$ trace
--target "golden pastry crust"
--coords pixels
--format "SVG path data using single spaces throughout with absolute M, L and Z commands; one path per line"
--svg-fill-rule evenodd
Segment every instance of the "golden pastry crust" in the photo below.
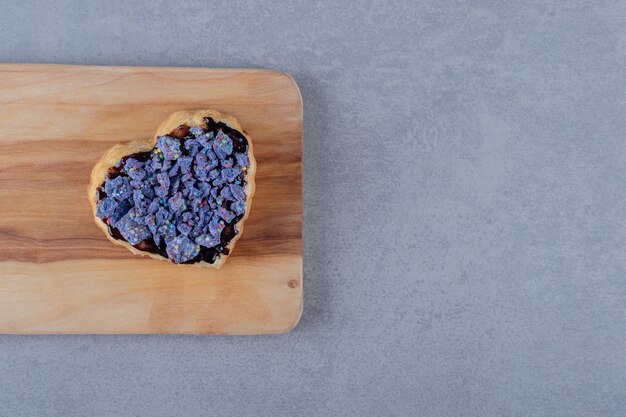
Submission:
M 141 141 L 135 141 L 116 145 L 109 149 L 93 168 L 88 189 L 88 196 L 96 224 L 113 243 L 120 245 L 137 255 L 148 256 L 154 259 L 169 261 L 167 258 L 150 252 L 140 250 L 132 246 L 126 241 L 116 239 L 109 234 L 107 224 L 96 216 L 97 190 L 104 182 L 110 168 L 116 166 L 124 156 L 135 153 L 151 151 L 154 147 L 159 136 L 167 135 L 173 130 L 182 125 L 187 125 L 191 127 L 201 127 L 204 123 L 204 117 L 210 117 L 217 122 L 221 122 L 242 134 L 248 142 L 248 149 L 247 153 L 249 164 L 245 177 L 246 183 L 244 190 L 246 194 L 246 209 L 242 218 L 235 226 L 238 232 L 227 245 L 229 255 L 223 253 L 218 256 L 213 264 L 201 261 L 190 265 L 219 269 L 224 263 L 233 250 L 236 243 L 243 233 L 244 224 L 249 214 L 255 189 L 256 162 L 253 153 L 253 147 L 251 138 L 243 129 L 235 117 L 212 109 L 202 110 L 179 111 L 172 114 L 158 127 L 153 138 Z

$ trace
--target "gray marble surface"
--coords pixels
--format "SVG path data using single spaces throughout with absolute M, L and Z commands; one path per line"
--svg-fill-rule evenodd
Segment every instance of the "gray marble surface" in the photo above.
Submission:
M 306 416 L 624 416 L 626 412 L 626 51 L 626 3 L 622 1 L 515 2 L 511 1 L 335 1 L 265 2 L 250 0 L 217 3 L 194 1 L 24 2 L 0 0 L 0 62 L 271 68 L 291 72 L 301 88 L 304 102 L 304 201 L 305 307 L 300 325 L 289 335 L 256 337 L 80 336 L 0 336 L 0 416 Z

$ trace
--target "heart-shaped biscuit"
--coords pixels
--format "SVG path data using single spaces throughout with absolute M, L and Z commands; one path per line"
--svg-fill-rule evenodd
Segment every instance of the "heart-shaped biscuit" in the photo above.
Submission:
M 244 222 L 248 216 L 255 187 L 256 162 L 252 150 L 252 141 L 234 117 L 214 110 L 178 111 L 160 125 L 153 139 L 116 145 L 106 152 L 92 170 L 88 194 L 96 223 L 111 241 L 127 248 L 133 253 L 171 262 L 218 268 L 223 265 L 243 231 Z

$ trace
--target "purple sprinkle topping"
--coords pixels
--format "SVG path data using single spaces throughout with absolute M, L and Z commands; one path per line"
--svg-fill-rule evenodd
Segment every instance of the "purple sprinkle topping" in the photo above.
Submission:
M 147 211 L 150 214 L 155 214 L 159 209 L 159 204 L 157 200 L 153 200 L 150 204 Z
M 233 210 L 234 211 L 236 215 L 240 215 L 244 213 L 246 208 L 246 205 L 245 201 L 237 201 L 231 204 L 231 210 Z
M 184 235 L 180 235 L 172 239 L 167 242 L 167 253 L 169 257 L 172 261 L 176 263 L 180 263 L 185 262 L 192 259 L 198 255 L 199 251 L 199 245 L 191 241 L 188 237 Z
M 163 186 L 159 186 L 154 189 L 156 196 L 161 197 L 165 197 L 167 196 L 169 191 L 168 188 L 168 187 Z
M 159 225 L 158 231 L 162 236 L 163 239 L 166 243 L 175 238 L 177 235 L 176 227 L 171 223 L 167 223 L 160 226 Z
M 182 173 L 184 174 L 189 173 L 191 169 L 191 165 L 193 160 L 192 157 L 188 156 L 183 156 L 178 159 L 178 164 L 180 167 Z
M 179 232 L 183 235 L 187 236 L 192 231 L 192 227 L 187 223 L 180 223 L 177 228 Z
M 211 181 L 211 183 L 214 187 L 218 187 L 226 183 L 226 179 L 225 179 L 221 177 L 217 177 Z
M 185 200 L 181 192 L 177 192 L 175 195 L 168 199 L 169 208 L 172 212 L 176 213 L 181 212 L 186 208 Z
M 225 226 L 223 222 L 221 222 L 218 218 L 214 216 L 209 223 L 208 228 L 209 232 L 214 236 L 216 237 L 220 237 L 221 233 L 223 230 Z
M 240 170 L 235 168 L 228 168 L 230 169 L 225 169 L 221 171 L 221 173 L 222 179 L 228 182 L 233 182 L 240 172 Z
M 236 156 L 237 164 L 242 167 L 248 167 L 248 159 L 246 154 L 240 153 L 236 153 L 235 156 Z
M 161 172 L 156 175 L 156 178 L 159 185 L 165 188 L 168 188 L 170 185 L 170 181 L 169 176 L 165 173 Z
M 246 211 L 245 176 L 250 161 L 245 153 L 234 152 L 233 140 L 221 131 L 205 133 L 201 128 L 190 128 L 188 136 L 181 140 L 168 136 L 158 137 L 156 147 L 147 155 L 136 154 L 119 163 L 120 174 L 114 178 L 108 178 L 100 189 L 103 194 L 96 207 L 96 215 L 118 229 L 124 239 L 132 245 L 151 239 L 175 263 L 185 262 L 198 256 L 202 248 L 221 248 L 221 234 L 226 224 L 238 220 Z
M 220 193 L 220 197 L 223 199 L 231 201 L 235 200 L 235 199 L 230 189 L 231 188 L 225 187 L 221 189 Z
M 215 153 L 220 160 L 224 160 L 227 156 L 231 154 L 233 150 L 233 146 L 232 141 L 228 136 L 223 134 L 223 132 L 219 131 L 215 138 L 213 142 L 213 149 Z
M 229 184 L 229 188 L 232 194 L 236 200 L 241 201 L 245 201 L 246 198 L 244 190 L 242 186 L 235 184 Z
M 195 238 L 195 242 L 199 245 L 209 248 L 216 246 L 221 243 L 220 242 L 220 238 L 213 236 L 209 234 L 204 234 L 200 235 Z
M 132 207 L 132 200 L 127 199 L 116 203 L 116 206 L 113 212 L 109 217 L 110 223 L 115 227 L 117 223 Z
M 228 223 L 229 223 L 233 220 L 235 216 L 234 214 L 223 207 L 219 207 L 216 211 L 217 215 L 227 222 Z
M 148 238 L 151 234 L 148 228 L 144 225 L 138 223 L 132 218 L 131 211 L 123 217 L 120 220 L 116 225 L 122 235 L 131 245 L 135 245 L 143 240 Z
M 198 137 L 197 136 L 198 142 L 203 148 L 209 148 L 213 145 L 211 145 L 211 141 L 214 137 L 213 132 L 209 132 L 205 134 Z
M 98 202 L 96 210 L 96 216 L 103 218 L 107 218 L 111 216 L 114 212 L 117 206 L 117 202 L 112 198 L 106 198 Z
M 108 196 L 114 198 L 118 200 L 122 200 L 127 198 L 131 196 L 132 190 L 128 178 L 119 176 L 111 180 L 107 180 L 105 184 L 105 191 Z
M 167 161 L 178 159 L 182 154 L 180 147 L 180 141 L 174 138 L 167 136 L 163 136 L 158 138 L 157 143 L 157 152 Z
M 178 174 L 180 167 L 180 166 L 177 160 L 176 164 L 175 162 L 172 167 L 169 171 L 168 176 L 170 177 L 174 177 Z
M 156 222 L 158 226 L 162 225 L 167 221 L 168 221 L 170 217 L 170 213 L 168 211 L 161 207 L 157 212 L 155 216 L 156 216 Z
M 160 169 L 161 169 L 162 165 L 161 161 L 158 155 L 160 154 L 154 154 L 152 158 L 152 161 L 150 165 L 148 166 L 153 170 L 151 171 L 156 171 Z
M 200 128 L 196 127 L 191 127 L 193 128 L 190 128 L 189 132 L 195 136 L 196 138 L 201 136 L 204 135 L 204 131 Z
M 132 180 L 140 180 L 144 178 L 146 174 L 145 170 L 143 169 L 144 163 L 130 157 L 125 163 L 124 170 Z

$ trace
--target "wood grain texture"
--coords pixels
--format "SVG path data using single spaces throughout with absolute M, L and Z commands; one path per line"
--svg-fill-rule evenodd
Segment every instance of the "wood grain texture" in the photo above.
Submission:
M 302 107 L 300 94 L 294 81 L 286 74 L 263 70 L 130 67 L 96 67 L 0 64 L 0 333 L 154 333 L 243 334 L 280 333 L 293 329 L 302 311 L 301 163 Z M 107 149 L 118 142 L 149 138 L 159 124 L 173 111 L 209 107 L 234 115 L 254 140 L 257 163 L 256 192 L 245 231 L 234 252 L 220 271 L 172 264 L 136 257 L 120 246 L 112 245 L 94 224 L 86 193 L 91 168 Z

